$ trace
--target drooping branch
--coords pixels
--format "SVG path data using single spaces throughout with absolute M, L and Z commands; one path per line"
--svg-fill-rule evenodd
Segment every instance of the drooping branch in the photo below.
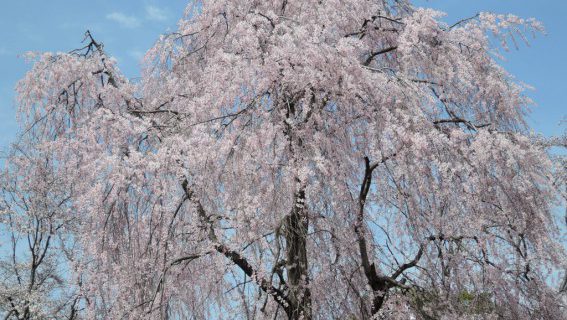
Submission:
M 467 127 L 468 128 L 475 131 L 479 128 L 490 126 L 490 124 L 481 124 L 477 125 L 473 124 L 469 121 L 461 118 L 455 117 L 454 118 L 448 119 L 442 119 L 433 121 L 434 126 L 435 125 L 444 124 L 450 123 L 457 124 L 461 123 L 466 125 Z
M 290 301 L 283 291 L 271 285 L 269 281 L 259 276 L 253 266 L 249 263 L 247 259 L 238 252 L 219 242 L 219 240 L 214 230 L 214 225 L 212 221 L 202 205 L 201 201 L 196 196 L 190 187 L 186 178 L 182 183 L 183 189 L 187 198 L 196 205 L 197 212 L 202 221 L 207 224 L 208 234 L 208 238 L 213 244 L 215 250 L 222 254 L 243 271 L 246 275 L 255 280 L 262 291 L 269 295 L 274 297 L 274 299 L 286 312 L 290 312 L 289 308 L 291 305 Z
M 414 259 L 407 263 L 402 264 L 392 275 L 391 278 L 395 279 L 399 277 L 402 273 L 411 268 L 415 267 L 421 258 L 423 254 L 424 250 L 424 246 L 422 245 L 421 245 Z
M 405 22 L 402 22 L 400 18 L 391 17 L 379 14 L 373 16 L 369 19 L 365 19 L 362 24 L 358 31 L 352 32 L 345 35 L 345 37 L 357 36 L 361 39 L 366 36 L 366 34 L 368 31 L 369 25 L 373 24 L 377 21 L 381 22 L 382 19 L 392 24 L 400 26 L 405 26 Z M 399 30 L 395 28 L 383 28 L 380 26 L 376 26 L 373 28 L 377 30 L 392 31 L 396 32 Z
M 364 208 L 369 190 L 371 185 L 372 177 L 372 170 L 370 164 L 369 157 L 364 157 L 365 165 L 365 171 L 363 180 L 360 191 L 358 200 L 359 210 L 356 221 L 355 228 L 355 232 L 357 235 L 362 264 L 363 269 L 369 282 L 374 282 L 375 274 L 372 269 L 369 261 L 367 248 L 366 239 L 363 232 L 364 216 Z
M 374 52 L 372 52 L 364 62 L 363 65 L 368 67 L 373 60 L 373 59 L 378 56 L 393 51 L 397 49 L 397 46 L 393 46 Z
M 423 254 L 425 246 L 421 245 L 415 257 L 410 262 L 402 264 L 391 276 L 387 276 L 379 274 L 376 269 L 376 265 L 370 261 L 364 229 L 364 216 L 365 206 L 372 183 L 372 175 L 374 170 L 381 164 L 395 156 L 394 154 L 372 164 L 367 156 L 364 158 L 365 170 L 362 184 L 360 190 L 358 201 L 358 212 L 355 224 L 355 230 L 359 247 L 359 251 L 361 258 L 361 264 L 368 283 L 374 292 L 374 296 L 371 313 L 374 315 L 381 309 L 389 289 L 396 287 L 404 289 L 409 289 L 410 287 L 396 280 L 405 271 L 416 266 Z
M 463 19 L 460 20 L 456 22 L 449 27 L 449 29 L 452 29 L 462 24 L 470 21 L 475 19 L 479 17 L 481 15 L 478 13 L 473 16 Z

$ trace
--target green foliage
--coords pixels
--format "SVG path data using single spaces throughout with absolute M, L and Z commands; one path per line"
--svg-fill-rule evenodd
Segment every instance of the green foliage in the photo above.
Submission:
M 454 294 L 442 294 L 434 291 L 410 290 L 408 293 L 409 300 L 414 310 L 422 319 L 427 320 L 439 319 L 442 314 L 452 313 L 461 316 L 483 316 L 491 314 L 498 308 L 495 304 L 492 293 L 488 292 L 479 292 L 464 290 Z M 454 303 L 449 303 L 451 301 Z

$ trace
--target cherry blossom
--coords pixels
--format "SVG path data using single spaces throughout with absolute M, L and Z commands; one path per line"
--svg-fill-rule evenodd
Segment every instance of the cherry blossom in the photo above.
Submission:
M 565 301 L 558 294 L 567 259 L 555 208 L 565 204 L 564 167 L 550 152 L 551 143 L 531 133 L 524 119 L 532 102 L 525 93 L 528 88 L 499 65 L 503 48 L 544 30 L 538 22 L 509 15 L 482 14 L 447 25 L 443 12 L 415 7 L 405 0 L 379 1 L 277 1 L 218 1 L 189 3 L 176 31 L 161 37 L 145 56 L 141 81 L 129 81 L 97 40 L 87 32 L 83 47 L 68 53 L 30 54 L 33 67 L 17 86 L 19 113 L 27 143 L 38 150 L 25 166 L 38 170 L 42 157 L 49 159 L 56 185 L 36 185 L 42 190 L 70 195 L 60 219 L 73 220 L 76 260 L 70 278 L 81 276 L 76 295 L 85 319 L 275 319 L 566 319 Z M 26 196 L 53 201 L 56 197 L 24 192 Z

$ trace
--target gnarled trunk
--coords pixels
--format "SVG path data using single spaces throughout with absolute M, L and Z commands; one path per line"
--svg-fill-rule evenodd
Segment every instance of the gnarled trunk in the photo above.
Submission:
M 287 310 L 288 319 L 311 319 L 311 295 L 309 287 L 308 264 L 306 242 L 309 222 L 307 211 L 305 207 L 305 193 L 302 188 L 294 194 L 294 206 L 291 211 L 285 222 L 286 259 L 287 278 L 289 289 L 288 297 L 291 305 Z

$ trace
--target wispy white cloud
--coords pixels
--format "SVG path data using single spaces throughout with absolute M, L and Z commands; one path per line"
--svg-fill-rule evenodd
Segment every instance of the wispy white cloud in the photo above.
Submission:
M 145 54 L 145 52 L 141 50 L 137 49 L 132 49 L 127 52 L 130 57 L 138 61 L 141 61 Z
M 149 20 L 156 21 L 164 21 L 168 20 L 169 16 L 167 10 L 156 7 L 156 6 L 149 5 L 145 7 L 146 14 L 146 18 Z
M 114 21 L 125 27 L 130 28 L 136 28 L 140 26 L 141 25 L 140 21 L 137 17 L 133 16 L 126 15 L 122 13 L 118 12 L 113 12 L 106 15 L 106 18 L 110 20 Z

